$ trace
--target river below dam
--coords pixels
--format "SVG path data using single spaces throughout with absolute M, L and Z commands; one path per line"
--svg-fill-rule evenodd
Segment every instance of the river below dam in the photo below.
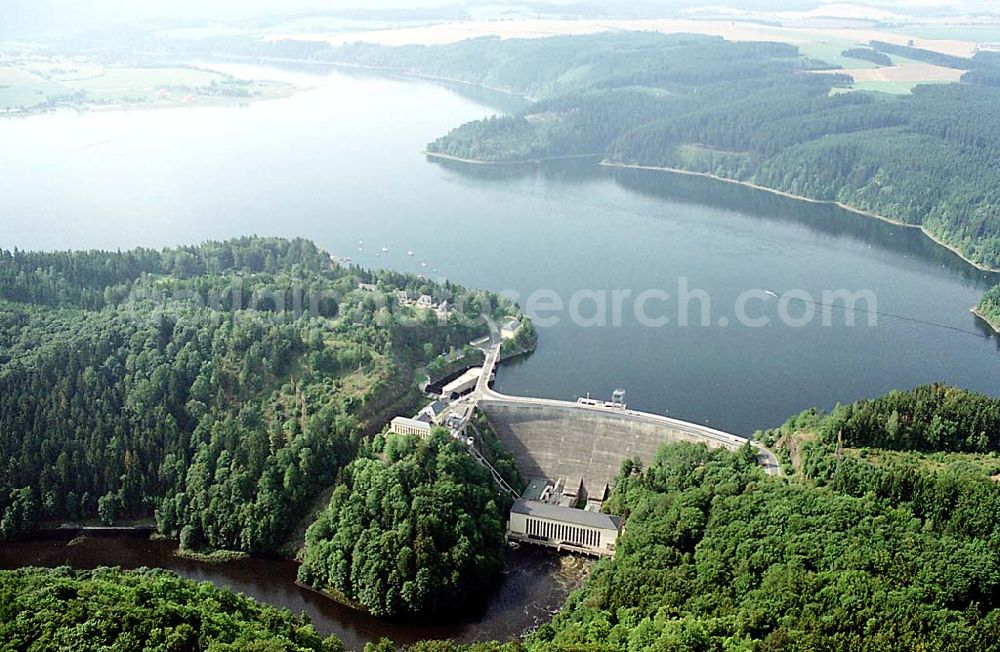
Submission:
M 514 638 L 550 619 L 553 612 L 561 607 L 571 589 L 577 587 L 593 562 L 571 556 L 554 554 L 540 548 L 524 547 L 506 552 L 504 576 L 482 604 L 472 608 L 456 605 L 457 622 L 445 624 L 422 622 L 388 622 L 357 611 L 295 584 L 297 564 L 289 560 L 247 559 L 218 564 L 196 562 L 174 556 L 176 541 L 150 540 L 143 536 L 98 534 L 76 537 L 69 531 L 29 540 L 0 545 L 0 570 L 26 566 L 55 567 L 65 565 L 80 569 L 90 569 L 102 566 L 117 566 L 128 569 L 151 567 L 168 569 L 187 579 L 211 582 L 299 614 L 306 613 L 320 634 L 336 634 L 350 650 L 361 650 L 366 642 L 388 637 L 401 645 L 427 639 L 451 639 L 463 642 Z

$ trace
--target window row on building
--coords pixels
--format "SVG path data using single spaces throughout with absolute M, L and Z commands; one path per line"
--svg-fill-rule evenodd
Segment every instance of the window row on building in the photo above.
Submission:
M 596 549 L 600 547 L 600 531 L 594 529 L 534 518 L 528 518 L 526 522 L 526 534 L 530 537 L 537 537 Z

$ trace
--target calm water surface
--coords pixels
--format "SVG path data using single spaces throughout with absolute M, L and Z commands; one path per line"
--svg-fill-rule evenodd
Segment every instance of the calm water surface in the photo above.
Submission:
M 662 290 L 676 297 L 681 279 L 711 297 L 709 324 L 680 327 L 678 301 L 649 302 L 649 315 L 673 317 L 667 327 L 651 328 L 637 322 L 631 302 L 623 303 L 621 325 L 576 326 L 564 310 L 559 324 L 542 330 L 540 350 L 525 363 L 502 370 L 497 384 L 504 391 L 565 399 L 625 387 L 630 405 L 748 434 L 814 405 L 824 407 L 940 379 L 991 394 L 1000 394 L 1000 342 L 969 311 L 991 280 L 912 230 L 885 224 L 830 207 L 809 204 L 709 180 L 661 173 L 602 169 L 587 161 L 514 170 L 444 165 L 428 161 L 420 152 L 425 143 L 457 124 L 498 110 L 500 99 L 458 94 L 455 90 L 425 82 L 354 75 L 322 68 L 303 70 L 225 66 L 237 74 L 285 78 L 312 89 L 289 98 L 242 107 L 154 111 L 63 113 L 0 122 L 2 246 L 38 249 L 156 247 L 250 234 L 306 237 L 362 264 L 426 273 L 471 286 L 513 291 L 523 300 L 539 289 L 554 290 L 567 305 L 577 291 Z M 802 329 L 780 325 L 777 300 L 749 302 L 747 313 L 773 319 L 767 328 L 741 327 L 735 320 L 735 300 L 747 289 L 804 290 L 819 300 L 824 290 L 873 290 L 880 315 L 876 326 L 845 327 L 842 314 L 834 310 L 832 327 L 818 317 Z M 580 302 L 582 316 L 596 315 L 593 302 Z M 700 303 L 691 303 L 691 315 L 700 315 Z
M 1000 394 L 1000 339 L 968 312 L 995 278 L 974 269 L 916 232 L 834 209 L 704 179 L 651 172 L 602 169 L 587 160 L 514 169 L 458 166 L 427 161 L 421 147 L 457 124 L 503 109 L 513 101 L 422 82 L 357 75 L 321 69 L 304 70 L 226 66 L 237 74 L 288 79 L 310 89 L 292 97 L 244 107 L 122 112 L 59 113 L 0 122 L 0 247 L 30 249 L 161 247 L 250 234 L 306 237 L 365 266 L 383 266 L 450 279 L 465 285 L 510 291 L 523 300 L 537 290 L 551 290 L 567 304 L 575 293 L 660 290 L 676 297 L 681 280 L 711 299 L 708 324 L 681 327 L 677 302 L 651 302 L 649 313 L 672 318 L 665 328 L 640 324 L 626 301 L 619 324 L 578 326 L 563 312 L 558 324 L 541 330 L 540 350 L 530 358 L 501 369 L 496 385 L 505 392 L 569 399 L 625 387 L 630 405 L 748 434 L 814 405 L 820 408 L 940 379 L 993 395 Z M 323 631 L 336 631 L 353 644 L 377 635 L 389 626 L 352 614 L 290 584 L 295 570 L 282 562 L 249 562 L 216 568 L 175 560 L 163 544 L 119 540 L 68 547 L 60 541 L 0 548 L 0 566 L 40 563 L 159 565 L 245 591 L 270 602 L 308 611 Z M 780 324 L 776 299 L 752 301 L 747 312 L 771 318 L 771 326 L 754 328 L 737 325 L 734 307 L 742 292 L 755 289 L 781 293 L 798 288 L 819 299 L 824 290 L 871 290 L 877 299 L 877 325 L 845 326 L 842 311 L 833 311 L 832 326 L 817 318 L 802 328 Z M 475 623 L 438 632 L 463 638 L 515 635 L 539 615 L 522 605 L 555 606 L 563 599 L 548 558 L 526 557 L 517 581 Z M 425 629 L 395 626 L 390 633 L 401 640 L 427 635 Z M 579 313 L 594 317 L 596 306 L 583 300 Z

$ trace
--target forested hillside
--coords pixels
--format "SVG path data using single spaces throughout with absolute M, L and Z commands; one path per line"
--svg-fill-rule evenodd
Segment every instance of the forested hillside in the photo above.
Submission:
M 39 254 L 18 252 L 0 253 L 0 537 L 28 532 L 42 522 L 99 518 L 106 523 L 155 515 L 159 531 L 179 537 L 184 548 L 232 549 L 256 553 L 275 551 L 311 500 L 353 459 L 359 438 L 394 415 L 393 404 L 412 402 L 414 368 L 486 331 L 483 321 L 453 315 L 444 323 L 431 313 L 394 305 L 390 289 L 404 288 L 441 297 L 467 293 L 469 311 L 506 309 L 489 297 L 389 272 L 371 273 L 332 265 L 327 255 L 307 241 L 246 239 L 157 252 Z M 381 284 L 386 293 L 357 290 L 358 281 Z
M 470 456 L 464 444 L 452 439 L 446 431 L 436 429 L 425 442 L 416 436 L 389 435 L 379 438 L 344 471 L 345 480 L 334 492 L 329 505 L 307 532 L 305 555 L 298 579 L 321 590 L 331 589 L 379 617 L 454 612 L 474 603 L 502 570 L 506 514 L 511 502 L 504 494 L 499 494 L 488 472 Z
M 1000 650 L 1000 527 L 995 516 L 1000 508 L 1000 451 L 992 435 L 1000 424 L 997 400 L 934 384 L 843 407 L 826 416 L 811 409 L 760 437 L 796 459 L 788 479 L 767 478 L 748 449 L 733 453 L 686 443 L 664 446 L 648 469 L 626 461 L 606 508 L 627 518 L 614 558 L 600 561 L 585 586 L 572 595 L 562 611 L 522 641 L 476 647 L 433 642 L 412 645 L 409 652 L 464 652 L 498 650 L 509 652 L 702 650 L 934 650 L 977 651 Z M 985 450 L 979 453 L 927 451 L 927 439 L 934 431 L 942 451 Z M 864 448 L 878 443 L 892 449 Z
M 838 441 L 845 446 L 855 448 L 868 447 L 904 451 L 950 451 L 976 453 L 1000 452 L 1000 398 L 992 398 L 943 384 L 921 386 L 910 391 L 894 391 L 882 397 L 837 407 L 823 422 L 819 431 L 826 444 Z
M 227 47 L 256 54 L 351 62 L 447 77 L 524 94 L 537 102 L 517 115 L 483 119 L 460 127 L 427 146 L 430 152 L 479 161 L 518 161 L 589 153 L 616 164 L 679 168 L 757 184 L 814 199 L 834 201 L 920 227 L 978 264 L 1000 267 L 1000 89 L 991 86 L 1000 75 L 996 58 L 984 57 L 953 63 L 971 70 L 963 84 L 917 86 L 912 95 L 896 96 L 865 92 L 840 92 L 850 79 L 829 71 L 830 66 L 804 58 L 794 46 L 774 43 L 735 43 L 707 36 L 619 33 L 526 40 L 477 39 L 444 46 L 381 47 L 361 44 L 340 47 L 291 41 L 254 45 L 230 43 Z
M 122 571 L 117 569 L 76 571 L 65 568 L 50 569 L 25 568 L 14 571 L 0 571 L 0 646 L 5 650 L 212 650 L 218 652 L 282 650 L 288 652 L 341 652 L 343 644 L 333 636 L 323 639 L 310 624 L 287 611 L 264 605 L 208 583 L 196 583 L 159 570 Z

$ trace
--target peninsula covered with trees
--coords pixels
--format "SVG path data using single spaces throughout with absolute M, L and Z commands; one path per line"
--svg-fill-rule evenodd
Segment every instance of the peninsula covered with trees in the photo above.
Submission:
M 450 612 L 476 602 L 483 590 L 502 571 L 506 516 L 511 500 L 504 494 L 498 495 L 488 471 L 470 456 L 464 445 L 439 428 L 427 440 L 393 434 L 377 437 L 344 472 L 344 481 L 335 489 L 329 505 L 307 532 L 305 557 L 299 571 L 299 580 L 320 590 L 331 590 L 339 597 L 382 617 Z
M 354 459 L 362 438 L 417 401 L 416 368 L 488 331 L 480 315 L 517 310 L 496 297 L 391 272 L 368 272 L 335 264 L 327 254 L 305 240 L 245 239 L 158 251 L 52 253 L 0 251 L 0 539 L 29 533 L 40 524 L 98 520 L 108 524 L 154 517 L 159 532 L 179 538 L 184 549 L 232 550 L 255 554 L 276 553 L 317 495 L 335 483 L 338 473 Z M 448 317 L 393 304 L 396 288 L 451 299 L 456 307 Z
M 379 300 L 380 290 L 400 287 L 461 297 L 469 313 L 503 314 L 511 309 L 491 297 L 392 273 L 344 269 L 309 242 L 250 238 L 174 250 L 61 254 L 5 252 L 2 257 L 2 385 L 3 535 L 16 537 L 48 519 L 149 517 L 186 546 L 272 553 L 323 488 L 334 487 L 330 503 L 308 531 L 301 581 L 380 615 L 427 614 L 470 601 L 499 572 L 506 504 L 482 469 L 447 435 L 363 438 L 379 429 L 386 408 L 409 401 L 415 368 L 481 334 L 478 322 L 398 311 Z M 1000 506 L 1000 400 L 939 384 L 835 408 L 828 416 L 811 410 L 758 437 L 780 454 L 787 477 L 766 477 L 749 447 L 733 453 L 687 443 L 666 446 L 648 467 L 626 460 L 605 508 L 626 520 L 614 557 L 602 561 L 554 619 L 520 641 L 459 646 L 444 641 L 415 644 L 413 651 L 472 650 L 608 650 L 914 649 L 995 650 L 1000 639 L 1000 562 L 996 514 Z M 107 640 L 196 641 L 221 648 L 277 639 L 274 649 L 338 649 L 300 621 L 217 589 L 198 587 L 162 572 L 23 570 L 0 574 L 0 631 L 26 643 L 43 631 L 59 643 L 98 629 Z M 311 288 L 320 298 L 308 311 L 280 310 L 286 288 Z M 223 310 L 239 288 L 245 292 L 243 310 Z M 217 603 L 210 625 L 197 610 Z
M 441 46 L 405 46 L 394 48 L 355 43 L 337 48 L 321 43 L 281 42 L 256 45 L 255 54 L 299 57 L 384 67 L 461 80 L 527 96 L 533 103 L 517 114 L 492 117 L 463 125 L 428 145 L 430 153 L 484 162 L 528 161 L 552 157 L 594 155 L 609 164 L 681 169 L 754 184 L 811 199 L 838 202 L 855 209 L 918 227 L 978 265 L 1000 267 L 1000 175 L 995 164 L 1000 152 L 1000 90 L 989 83 L 998 69 L 995 57 L 981 56 L 960 62 L 969 71 L 963 83 L 917 86 L 909 96 L 847 90 L 851 79 L 821 61 L 805 58 L 793 44 L 729 41 L 715 37 L 679 34 L 610 33 L 525 40 L 482 38 Z

